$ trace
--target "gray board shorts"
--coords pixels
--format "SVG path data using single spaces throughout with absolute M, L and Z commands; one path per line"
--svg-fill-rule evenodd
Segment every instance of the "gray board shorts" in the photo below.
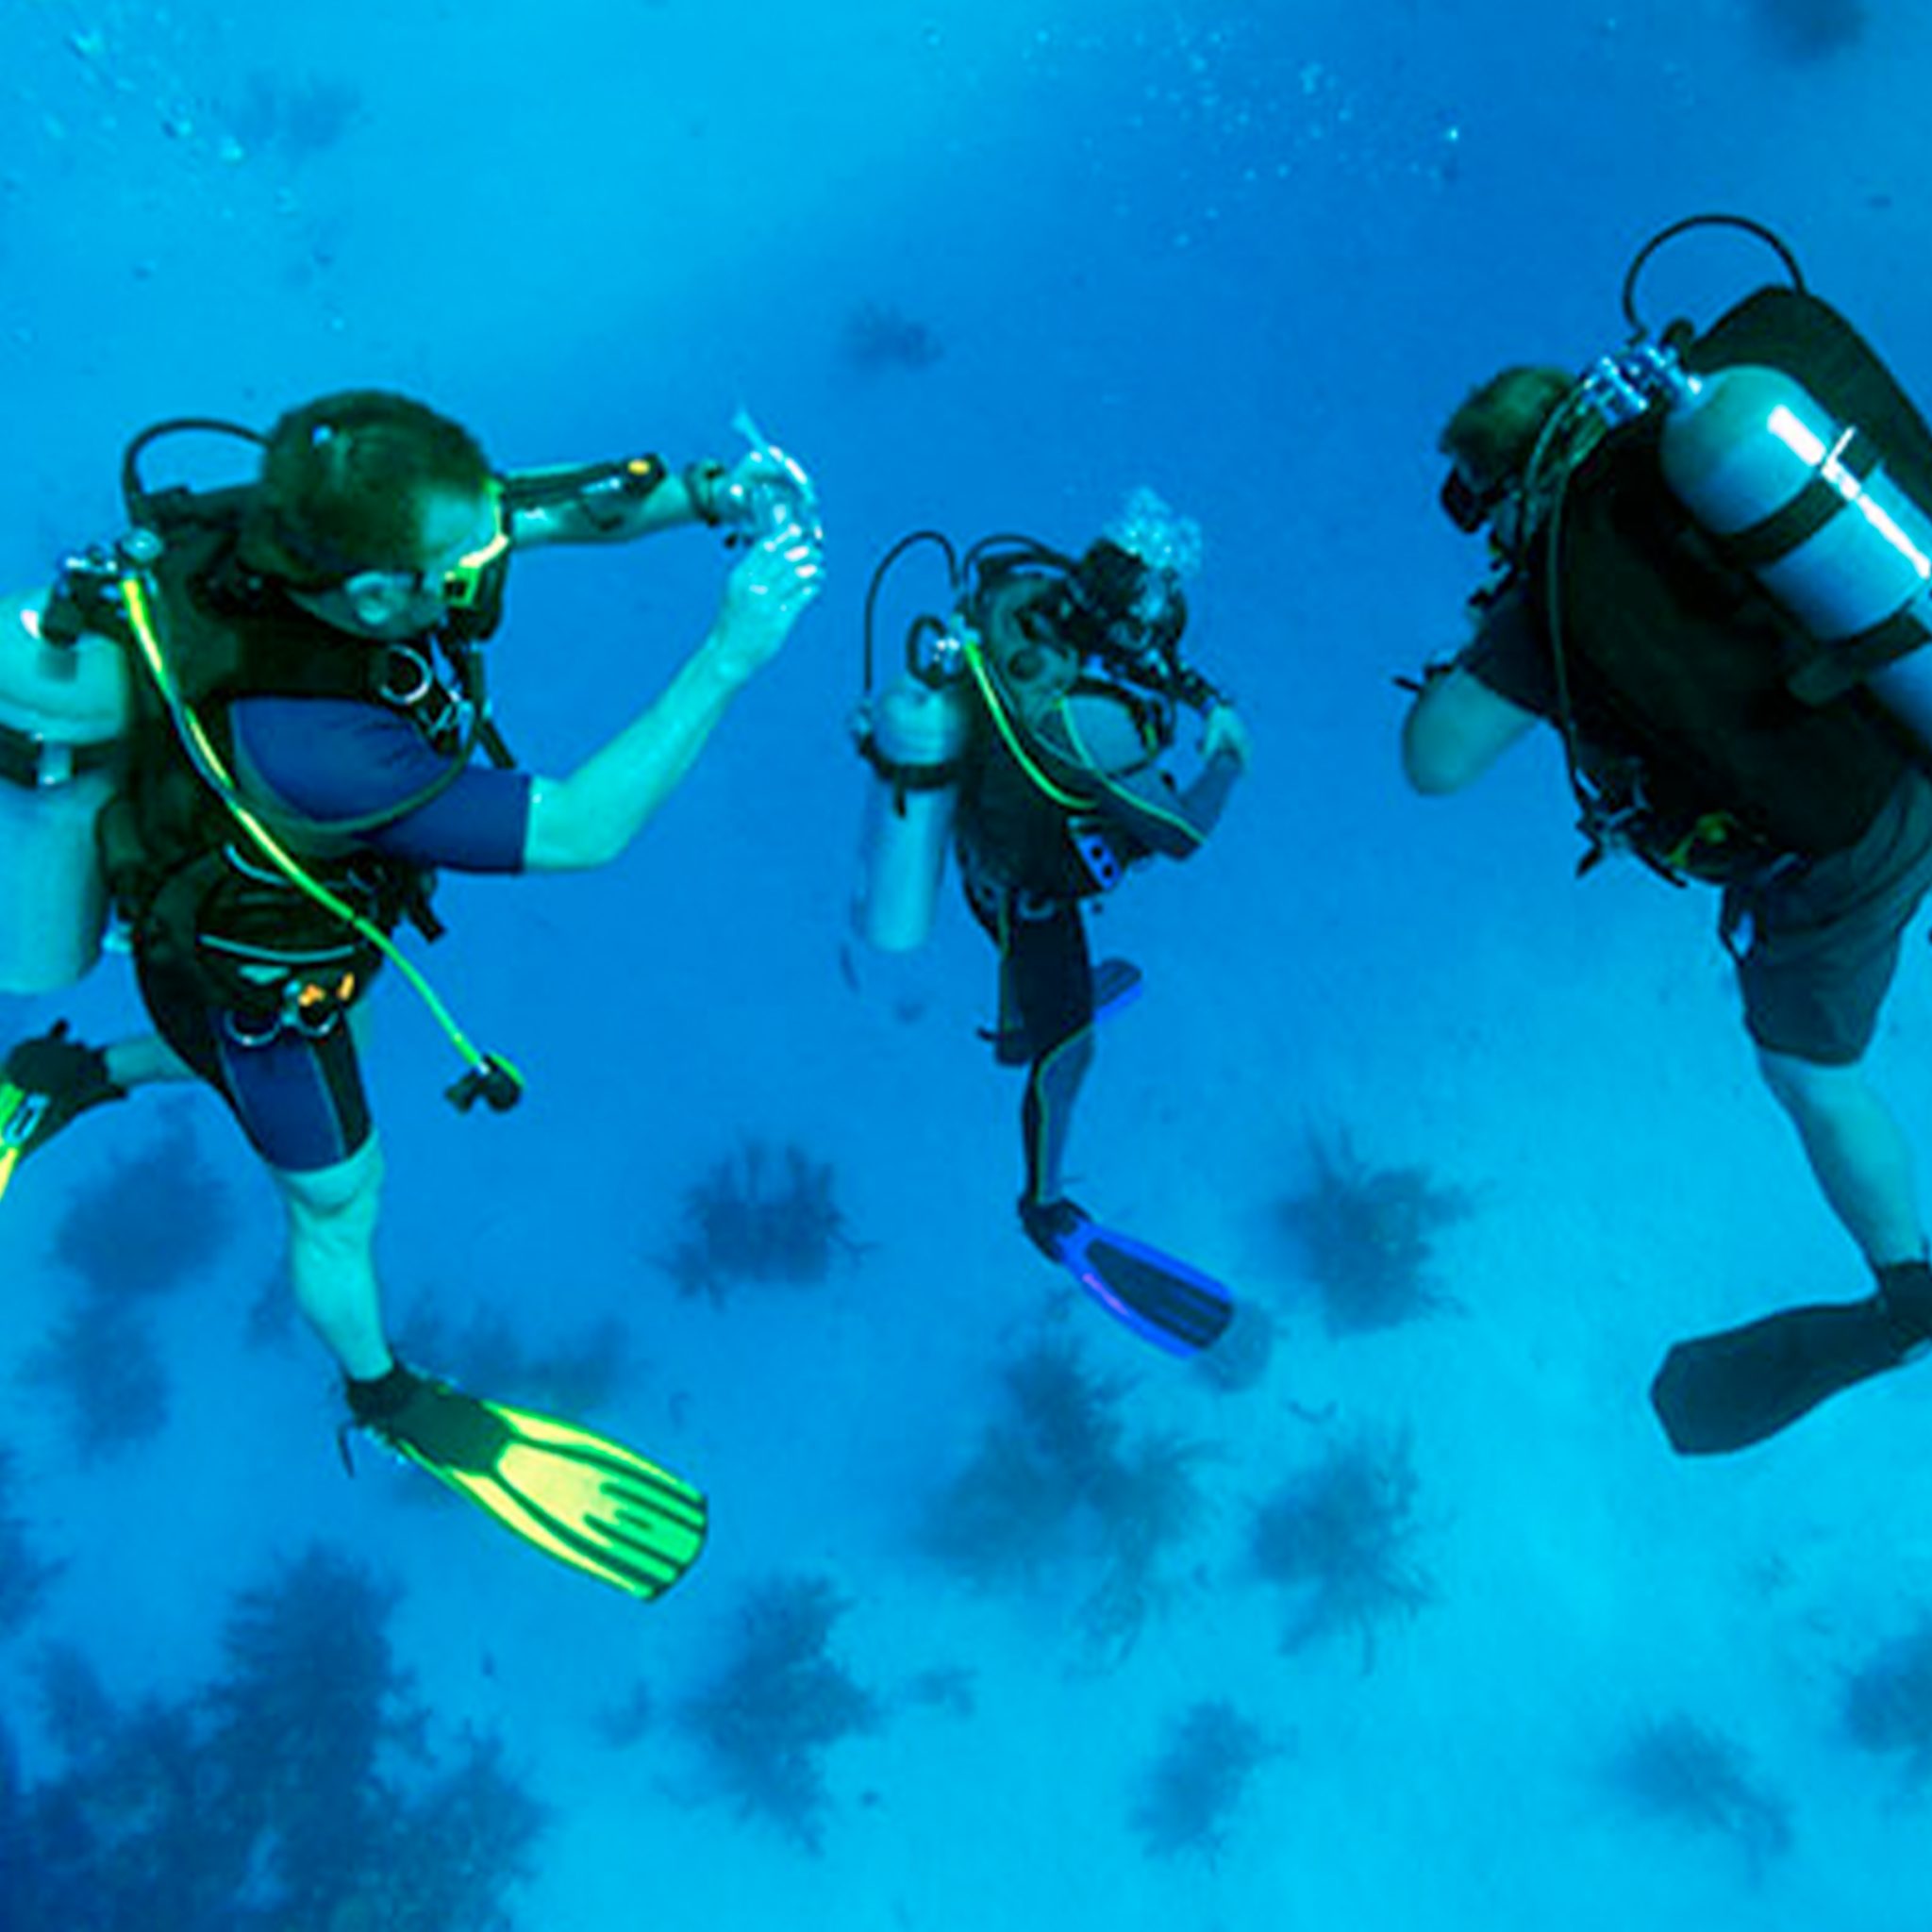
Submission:
M 1857 842 L 1840 852 L 1733 886 L 1724 894 L 1724 925 L 1736 957 L 1747 1028 L 1754 1041 L 1769 1051 L 1823 1065 L 1855 1065 L 1868 1050 L 1897 966 L 1901 941 L 1932 884 L 1932 779 L 1915 769 L 1900 783 Z

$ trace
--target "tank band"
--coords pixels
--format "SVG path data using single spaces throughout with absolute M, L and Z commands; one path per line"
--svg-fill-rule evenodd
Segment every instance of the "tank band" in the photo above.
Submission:
M 36 791 L 64 785 L 91 773 L 112 767 L 120 752 L 119 741 L 112 740 L 76 745 L 0 724 L 0 781 L 24 790 Z
M 1783 507 L 1759 522 L 1719 541 L 1718 549 L 1726 562 L 1747 571 L 1758 571 L 1793 553 L 1846 508 L 1847 500 L 1843 488 L 1816 472 L 1810 481 Z M 1879 450 L 1873 439 L 1854 433 L 1833 456 L 1834 469 L 1862 484 L 1880 465 Z

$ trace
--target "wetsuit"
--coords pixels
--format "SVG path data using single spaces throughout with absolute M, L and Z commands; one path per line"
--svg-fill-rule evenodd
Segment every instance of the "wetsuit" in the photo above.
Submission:
M 1042 627 L 1053 587 L 1025 578 L 996 592 L 978 621 L 984 641 L 983 707 L 961 787 L 958 840 L 962 879 L 973 913 L 999 948 L 1000 976 L 995 1052 L 1001 1063 L 1029 1067 L 1023 1113 L 1028 1202 L 1055 1200 L 1072 1104 L 1091 1058 L 1096 989 L 1081 902 L 1111 888 L 1130 866 L 1154 855 L 1187 858 L 1206 841 L 1220 816 L 1241 767 L 1231 755 L 1217 756 L 1183 791 L 1161 763 L 1172 737 L 1172 709 L 1082 674 L 1077 654 Z
M 331 1166 L 356 1152 L 369 1138 L 371 1123 L 355 1041 L 343 1011 L 331 1011 L 313 1032 L 292 1024 L 255 1024 L 211 1001 L 205 980 L 145 954 L 137 940 L 135 963 L 142 996 L 158 1031 L 178 1055 L 224 1096 L 253 1146 L 275 1168 L 298 1173 Z M 248 795 L 326 824 L 380 811 L 425 790 L 447 766 L 413 718 L 377 703 L 336 698 L 261 696 L 236 699 L 226 709 L 238 769 Z M 478 767 L 466 771 L 423 808 L 355 838 L 356 846 L 418 867 L 509 874 L 522 868 L 530 789 L 527 774 Z

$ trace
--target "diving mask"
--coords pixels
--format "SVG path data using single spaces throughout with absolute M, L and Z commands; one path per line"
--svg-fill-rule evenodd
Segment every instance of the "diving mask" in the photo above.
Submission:
M 1093 657 L 1152 675 L 1173 667 L 1188 617 L 1178 572 L 1152 565 L 1108 537 L 1091 544 L 1067 579 L 1061 618 L 1071 641 Z
M 1510 487 L 1507 477 L 1485 486 L 1474 481 L 1457 463 L 1445 475 L 1439 493 L 1440 505 L 1457 529 L 1466 535 L 1473 535 L 1481 529 L 1496 505 Z

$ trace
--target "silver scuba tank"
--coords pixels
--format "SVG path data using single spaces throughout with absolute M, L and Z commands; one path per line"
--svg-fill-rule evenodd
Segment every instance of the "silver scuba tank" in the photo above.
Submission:
M 71 643 L 52 643 L 41 634 L 42 594 L 0 601 L 0 992 L 28 994 L 51 991 L 81 979 L 98 959 L 106 920 L 107 891 L 95 842 L 95 818 L 115 791 L 118 748 L 128 724 L 129 669 L 121 644 L 85 631 Z
M 1917 655 L 1932 629 L 1932 520 L 1887 471 L 1880 452 L 1856 425 L 1839 422 L 1796 380 L 1774 368 L 1743 364 L 1683 383 L 1667 410 L 1660 454 L 1664 476 L 1686 507 L 1821 644 L 1879 646 L 1891 660 L 1866 680 L 1882 703 L 1932 748 L 1932 663 Z
M 855 928 L 869 944 L 886 953 L 905 953 L 920 949 L 930 935 L 958 796 L 958 762 L 968 738 L 971 704 L 962 681 L 924 677 L 909 670 L 871 699 L 858 724 L 861 749 L 875 776 L 868 794 L 861 841 L 860 874 L 853 908 Z

